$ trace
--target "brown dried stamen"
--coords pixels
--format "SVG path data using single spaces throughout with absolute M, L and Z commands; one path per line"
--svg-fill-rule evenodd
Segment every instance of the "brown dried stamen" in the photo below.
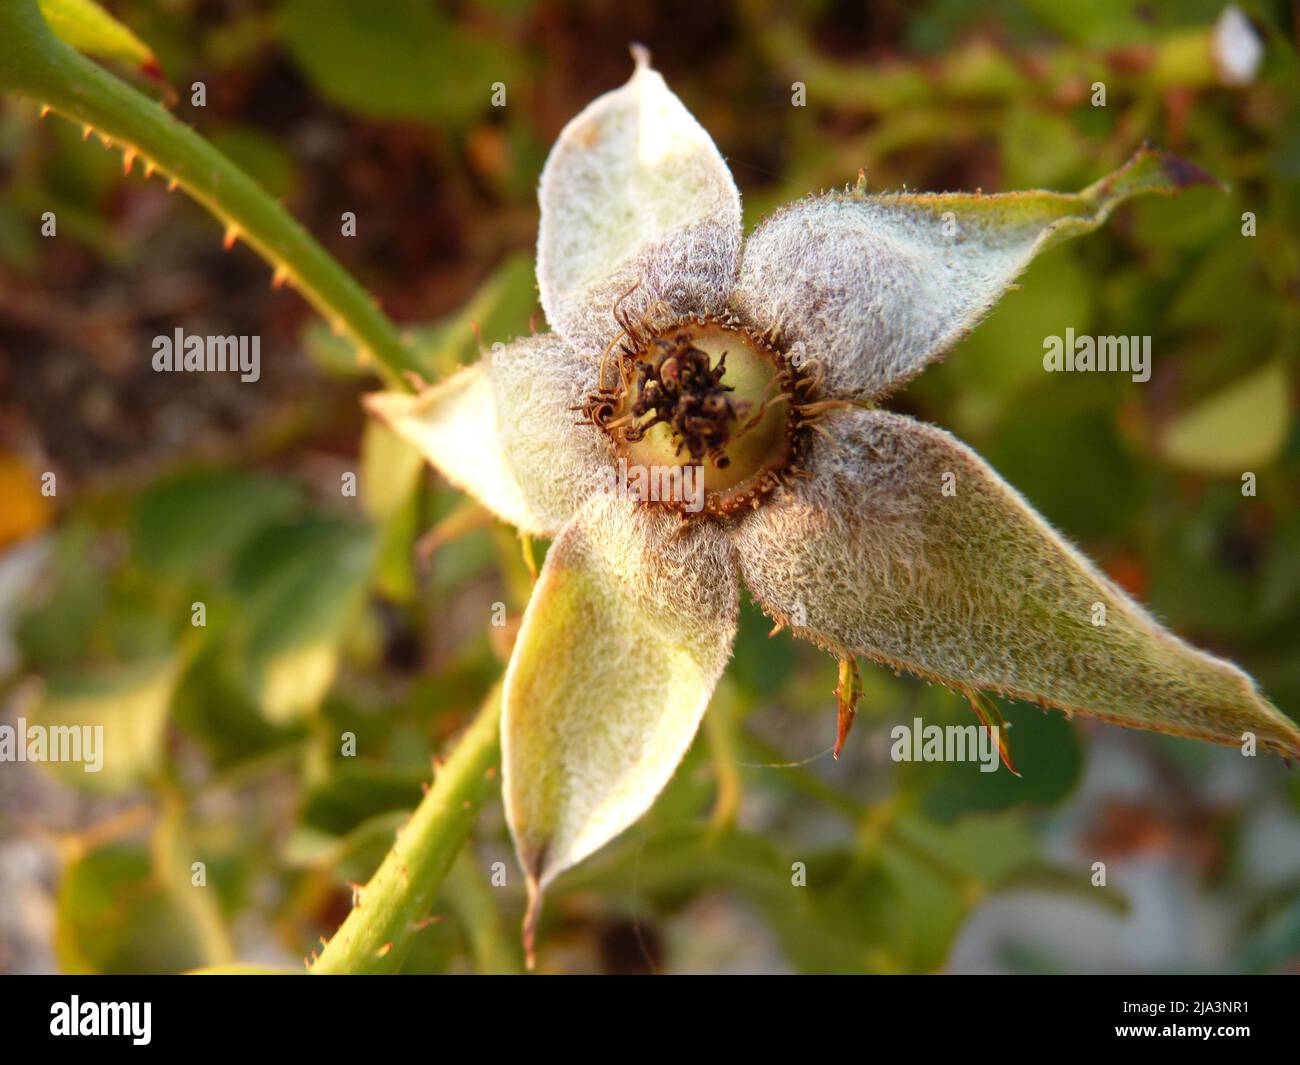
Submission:
M 778 486 L 803 473 L 799 466 L 807 436 L 803 429 L 817 414 L 804 410 L 813 379 L 805 375 L 767 340 L 735 321 L 697 318 L 656 330 L 618 314 L 622 332 L 602 358 L 600 385 L 580 406 L 585 421 L 601 429 L 613 440 L 619 460 L 627 467 L 661 470 L 693 465 L 703 479 L 703 505 L 685 506 L 677 499 L 653 499 L 671 509 L 723 516 L 755 507 Z

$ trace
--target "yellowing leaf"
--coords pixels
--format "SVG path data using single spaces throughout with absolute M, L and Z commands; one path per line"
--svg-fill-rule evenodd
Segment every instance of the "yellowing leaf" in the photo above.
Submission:
M 167 717 L 182 663 L 180 656 L 171 657 L 81 675 L 52 678 L 44 698 L 33 713 L 27 727 L 38 726 L 46 737 L 46 758 L 52 758 L 56 742 L 61 751 L 75 759 L 46 762 L 66 782 L 97 791 L 119 791 L 141 782 L 160 767 Z
M 1219 474 L 1240 474 L 1253 466 L 1267 463 L 1277 456 L 1285 443 L 1290 427 L 1287 374 L 1283 362 L 1275 360 L 1177 418 L 1164 429 L 1160 450 L 1170 462 L 1201 472 Z
M 128 28 L 92 0 L 40 0 L 41 11 L 54 33 L 72 47 L 92 57 L 117 61 L 155 78 L 160 77 L 158 62 L 151 49 Z

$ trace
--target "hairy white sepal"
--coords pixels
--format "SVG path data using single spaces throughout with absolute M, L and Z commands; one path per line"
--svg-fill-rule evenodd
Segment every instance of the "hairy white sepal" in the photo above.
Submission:
M 417 395 L 395 392 L 367 395 L 365 407 L 412 444 L 455 486 L 467 492 L 503 520 L 532 535 L 553 536 L 604 481 L 602 476 L 612 462 L 606 438 L 572 410 L 595 385 L 596 368 L 555 333 L 494 345 L 479 363 L 461 370 L 446 381 Z
M 1300 731 L 1262 698 L 1249 678 L 1231 664 L 1197 650 L 1167 631 L 1050 528 L 977 454 L 942 430 L 884 411 L 841 410 L 826 419 L 809 464 L 814 476 L 794 483 L 744 521 L 735 538 L 744 581 L 767 611 L 792 624 L 795 632 L 840 653 L 856 653 L 963 690 L 987 689 L 1136 727 L 1227 743 L 1240 743 L 1246 731 L 1257 733 L 1260 747 L 1300 754 Z
M 772 329 L 779 344 L 821 364 L 823 391 L 830 396 L 866 400 L 898 387 L 947 350 L 977 324 L 1038 253 L 1063 240 L 1096 229 L 1120 202 L 1142 193 L 1169 194 L 1182 186 L 1210 181 L 1201 171 L 1161 152 L 1143 148 L 1122 168 L 1077 194 L 1034 191 L 992 195 L 957 193 L 867 195 L 856 190 L 797 201 L 770 217 L 746 242 L 731 306 L 760 330 Z
M 735 278 L 741 235 L 740 194 L 712 139 L 649 65 L 648 56 L 638 50 L 637 69 L 627 84 L 596 99 L 566 126 L 553 147 L 541 177 L 537 273 L 543 308 L 552 327 L 585 352 L 600 353 L 619 330 L 612 312 L 621 294 L 637 285 L 623 306 L 632 316 L 664 321 L 721 310 Z
M 677 517 L 601 495 L 594 497 L 554 541 L 526 612 L 505 677 L 502 735 L 505 809 L 519 859 L 535 891 L 543 889 L 557 874 L 596 850 L 641 816 L 667 782 L 692 741 L 716 683 L 730 655 L 737 620 L 738 590 L 733 548 L 710 523 L 683 527 Z

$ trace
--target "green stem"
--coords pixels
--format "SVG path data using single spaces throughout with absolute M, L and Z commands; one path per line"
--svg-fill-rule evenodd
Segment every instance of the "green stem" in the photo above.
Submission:
M 481 801 L 490 788 L 499 751 L 500 687 L 490 693 L 477 716 L 444 765 L 439 768 L 433 784 L 370 881 L 356 892 L 356 904 L 310 971 L 321 974 L 393 972 L 401 964 L 406 938 L 419 927 L 472 827 Z
M 405 388 L 403 371 L 420 371 L 421 365 L 370 295 L 324 250 L 290 214 L 235 165 L 161 105 L 147 98 L 58 39 L 45 23 L 36 0 L 3 0 L 0 4 L 0 91 L 18 93 L 79 123 L 122 148 L 129 164 L 136 158 L 164 174 L 225 223 L 228 239 L 242 238 L 276 269 L 276 279 L 292 284 L 333 327 L 347 334 L 390 384 Z

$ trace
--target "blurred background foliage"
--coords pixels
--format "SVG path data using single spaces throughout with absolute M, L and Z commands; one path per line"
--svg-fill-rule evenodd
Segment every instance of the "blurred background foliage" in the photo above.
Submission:
M 1225 9 L 1217 0 L 963 0 L 629 5 L 583 1 L 122 0 L 107 6 L 138 36 L 105 60 L 151 90 L 286 203 L 409 330 L 432 380 L 477 357 L 479 346 L 544 327 L 532 273 L 537 179 L 549 145 L 570 115 L 629 75 L 628 41 L 640 40 L 733 165 L 750 226 L 783 201 L 865 175 L 871 189 L 1082 188 L 1149 140 L 1198 162 L 1226 185 L 1126 206 L 1103 232 L 1046 254 L 981 327 L 890 405 L 951 429 L 979 449 L 1058 526 L 1185 637 L 1243 663 L 1284 711 L 1300 715 L 1300 436 L 1294 419 L 1300 307 L 1300 11 L 1282 0 Z M 105 772 L 0 763 L 0 970 L 102 972 L 184 969 L 236 960 L 295 967 L 336 927 L 430 777 L 430 767 L 500 673 L 531 584 L 515 536 L 428 472 L 405 446 L 361 416 L 356 397 L 374 385 L 350 350 L 242 246 L 223 253 L 217 223 L 66 123 L 5 99 L 0 119 L 0 689 L 4 720 L 106 725 Z M 968 723 L 955 695 L 868 666 L 859 720 L 842 759 L 833 763 L 835 662 L 779 635 L 747 604 L 733 662 L 688 759 L 648 818 L 556 885 L 543 932 L 542 969 L 576 971 L 1100 971 L 1300 968 L 1300 787 L 1277 761 L 1002 704 L 1021 776 L 889 760 L 889 728 L 900 722 Z M 411 972 L 517 971 L 522 885 L 493 799 L 424 927 L 394 960 Z M 188 333 L 262 335 L 262 381 L 152 373 L 150 338 L 180 326 Z M 1042 338 L 1065 331 L 1152 336 L 1153 378 L 1044 374 Z M 45 210 L 57 212 L 58 239 L 40 236 Z M 356 237 L 340 235 L 340 212 L 356 212 Z M 1107 887 L 1092 886 L 1093 862 L 1106 862 Z

